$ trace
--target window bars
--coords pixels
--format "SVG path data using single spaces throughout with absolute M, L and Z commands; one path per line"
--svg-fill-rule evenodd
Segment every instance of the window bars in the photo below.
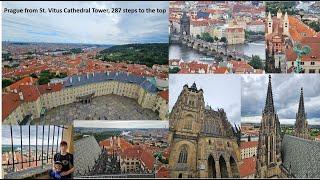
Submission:
M 57 153 L 59 148 L 61 139 L 62 139 L 64 130 L 69 128 L 63 126 L 53 125 L 45 125 L 24 126 L 18 125 L 14 126 L 10 125 L 10 129 L 11 149 L 11 155 L 8 156 L 8 161 L 1 165 L 6 168 L 7 173 L 15 172 L 23 169 L 41 166 L 52 163 L 52 161 L 48 161 L 53 159 L 55 153 Z M 28 135 L 28 145 L 23 145 L 23 139 Z M 14 148 L 20 148 L 20 155 L 16 155 L 17 150 Z M 20 138 L 19 145 L 13 141 L 18 139 Z M 47 144 L 45 144 L 45 133 L 47 137 Z M 35 134 L 35 136 L 31 137 L 31 133 Z M 39 144 L 38 139 L 41 140 L 41 144 Z M 37 131 L 42 129 L 42 133 Z M 51 147 L 51 156 L 49 155 L 50 151 Z M 42 154 L 38 157 L 38 153 Z M 52 132 L 52 126 L 54 127 Z M 34 138 L 35 140 L 35 146 L 34 143 Z M 52 140 L 50 143 L 50 138 Z M 19 131 L 16 129 L 19 128 Z M 45 146 L 46 148 L 46 153 L 45 150 Z M 26 159 L 25 154 L 27 157 Z

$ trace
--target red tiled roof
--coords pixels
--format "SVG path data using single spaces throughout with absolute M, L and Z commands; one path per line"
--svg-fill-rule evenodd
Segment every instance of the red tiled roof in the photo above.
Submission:
M 158 93 L 160 97 L 161 97 L 167 101 L 168 101 L 169 95 L 169 94 L 168 90 L 163 90 L 165 91 L 162 91 Z
M 239 169 L 240 173 L 240 178 L 241 178 L 251 175 L 255 174 L 256 170 L 256 159 L 255 157 L 252 157 L 248 158 L 242 160 L 243 163 L 241 164 Z
M 242 28 L 226 28 L 226 31 L 229 32 L 233 33 L 236 32 L 244 32 L 244 29 Z
M 219 74 L 223 74 L 228 73 L 228 68 L 226 67 L 217 67 L 217 68 L 214 72 L 214 73 Z
M 146 151 L 147 150 L 142 150 L 141 157 L 140 157 L 144 164 L 146 168 L 150 169 L 148 170 L 153 170 L 155 159 L 152 154 Z
M 301 61 L 319 61 L 320 59 L 320 50 L 319 52 L 320 46 L 320 38 L 316 37 L 304 37 L 303 39 L 302 37 L 300 44 L 301 42 L 302 47 L 305 45 L 309 46 L 311 48 L 311 52 L 307 55 L 303 55 L 301 59 L 303 60 Z M 286 50 L 286 57 L 288 61 L 295 61 L 297 58 L 297 54 L 294 52 L 292 47 L 291 47 Z
M 168 168 L 167 168 L 163 166 L 158 170 L 158 172 L 156 174 L 156 178 L 168 178 L 169 176 L 169 172 Z
M 289 21 L 289 31 L 291 38 L 295 41 L 299 41 L 304 37 L 311 37 L 316 35 L 316 32 L 311 28 L 299 20 L 297 17 L 293 16 L 290 16 L 288 17 Z
M 28 77 L 24 77 L 24 78 L 14 83 L 9 86 L 8 86 L 10 90 L 18 89 L 20 85 L 34 85 L 37 81 L 37 79 L 36 78 Z
M 56 83 L 52 84 L 48 84 L 40 85 L 38 87 L 40 94 L 50 93 L 59 91 L 63 88 L 63 84 L 61 83 Z
M 258 145 L 258 141 L 251 141 L 247 142 L 241 142 L 240 145 L 240 149 L 243 149 L 257 147 Z
M 15 93 L 8 93 L 6 94 L 2 94 L 2 122 L 6 118 L 19 106 L 21 102 L 20 101 L 19 95 Z
M 36 86 L 32 85 L 20 85 L 19 87 L 19 91 L 22 92 L 24 100 L 24 101 L 28 102 L 35 101 L 40 97 L 40 93 Z

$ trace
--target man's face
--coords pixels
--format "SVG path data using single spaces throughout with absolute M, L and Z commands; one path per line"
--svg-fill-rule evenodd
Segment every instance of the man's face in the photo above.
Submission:
M 66 152 L 67 150 L 67 146 L 64 145 L 60 146 L 61 153 L 62 152 Z

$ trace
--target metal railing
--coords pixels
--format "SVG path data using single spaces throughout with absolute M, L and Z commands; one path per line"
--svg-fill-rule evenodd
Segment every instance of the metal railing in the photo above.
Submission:
M 51 133 L 52 125 L 44 125 L 24 126 L 19 125 L 15 126 L 10 125 L 10 139 L 11 151 L 9 151 L 8 158 L 7 162 L 2 162 L 3 167 L 7 173 L 11 173 L 28 168 L 42 166 L 46 164 L 50 164 L 53 162 L 51 161 L 54 157 L 54 153 L 57 153 L 59 148 L 60 142 L 58 141 L 62 139 L 64 130 L 68 127 L 53 125 L 53 130 Z M 26 135 L 28 138 L 28 144 L 24 146 L 23 141 Z M 15 146 L 16 147 L 20 148 L 20 154 L 16 156 L 16 152 L 19 152 L 19 150 L 15 150 Z M 18 131 L 13 131 L 13 128 L 19 128 L 19 136 L 16 134 Z M 14 143 L 14 140 L 18 140 L 16 139 L 20 139 L 20 144 Z M 34 134 L 35 132 L 35 137 L 30 137 L 32 130 Z M 51 148 L 51 157 L 49 157 L 49 151 Z M 28 133 L 23 134 L 23 129 Z M 39 144 L 38 139 L 41 139 L 41 144 Z M 26 152 L 27 158 L 24 154 L 24 149 Z M 41 130 L 41 126 L 42 126 L 42 133 L 38 131 Z M 45 144 L 45 136 L 46 138 L 47 144 Z M 35 144 L 30 142 L 35 140 Z M 35 148 L 35 152 L 31 149 Z M 42 154 L 38 157 L 38 153 Z M 15 157 L 19 157 L 20 156 L 20 160 Z M 59 135 L 61 130 L 61 136 Z M 45 146 L 46 148 L 46 154 L 45 151 Z M 44 135 L 46 131 L 46 136 Z M 10 157 L 10 152 L 12 153 Z M 35 153 L 35 156 L 32 155 Z M 50 144 L 51 138 L 52 140 Z M 19 167 L 17 166 L 22 165 Z

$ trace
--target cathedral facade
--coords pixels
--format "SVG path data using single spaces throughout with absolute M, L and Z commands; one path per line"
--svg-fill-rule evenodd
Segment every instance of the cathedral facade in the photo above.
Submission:
M 214 110 L 210 107 L 205 105 L 203 90 L 197 88 L 195 83 L 190 87 L 185 85 L 174 106 L 170 115 L 169 130 L 169 141 L 171 145 L 171 151 L 169 161 L 169 169 L 170 177 L 175 178 L 216 178 L 239 177 L 239 167 L 241 162 L 240 157 L 240 152 L 237 141 L 237 134 L 238 129 L 233 129 L 227 118 L 226 114 L 223 109 Z

